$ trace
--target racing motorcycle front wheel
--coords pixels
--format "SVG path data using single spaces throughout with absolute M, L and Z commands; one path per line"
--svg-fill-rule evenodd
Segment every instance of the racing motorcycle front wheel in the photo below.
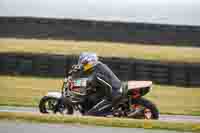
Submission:
M 40 100 L 39 107 L 39 111 L 42 113 L 49 113 L 53 114 L 58 113 L 65 115 L 66 114 L 73 114 L 73 108 L 68 104 L 59 102 L 60 99 L 58 98 L 46 96 L 45 96 Z

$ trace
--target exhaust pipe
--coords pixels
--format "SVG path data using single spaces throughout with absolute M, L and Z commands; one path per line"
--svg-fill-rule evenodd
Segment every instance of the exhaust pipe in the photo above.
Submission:
M 127 116 L 129 117 L 133 117 L 143 114 L 144 108 L 140 108 L 138 109 L 137 109 L 134 111 L 129 112 Z

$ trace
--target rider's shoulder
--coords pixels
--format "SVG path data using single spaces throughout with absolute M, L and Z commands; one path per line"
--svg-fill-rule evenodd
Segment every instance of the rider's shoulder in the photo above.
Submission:
M 108 69 L 108 66 L 104 63 L 100 61 L 98 61 L 95 66 L 97 67 L 95 68 L 104 69 Z
M 96 66 L 100 66 L 105 65 L 102 61 L 97 61 L 96 64 Z

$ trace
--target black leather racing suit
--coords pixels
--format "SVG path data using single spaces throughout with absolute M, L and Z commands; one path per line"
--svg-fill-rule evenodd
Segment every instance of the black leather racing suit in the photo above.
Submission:
M 113 99 L 117 99 L 116 97 L 122 96 L 121 95 L 119 91 L 121 86 L 121 82 L 117 77 L 110 69 L 108 66 L 99 61 L 97 63 L 92 69 L 89 76 L 89 81 L 88 83 L 93 87 L 91 88 L 96 88 L 96 93 L 98 93 L 100 97 L 99 96 L 100 100 L 87 112 L 87 115 L 101 115 L 101 114 L 110 110 L 113 104 Z

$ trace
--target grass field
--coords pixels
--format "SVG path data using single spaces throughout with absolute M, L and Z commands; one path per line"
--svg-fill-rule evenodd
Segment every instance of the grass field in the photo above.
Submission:
M 0 76 L 0 105 L 4 105 L 25 106 L 38 106 L 39 101 L 41 97 L 45 95 L 48 91 L 59 91 L 62 84 L 62 79 L 58 78 L 57 79 L 49 78 L 27 77 L 4 76 Z M 196 115 L 200 115 L 200 88 L 189 88 L 170 86 L 166 86 L 154 85 L 153 88 L 152 92 L 149 93 L 146 97 L 152 101 L 157 105 L 160 110 L 161 114 L 177 114 Z
M 36 113 L 26 113 L 20 112 L 22 113 L 6 112 L 0 112 L 0 120 L 7 120 L 22 121 L 50 123 L 57 123 L 68 124 L 66 123 L 73 124 L 80 124 L 91 125 L 102 126 L 117 127 L 136 128 L 154 129 L 158 129 L 173 130 L 185 132 L 186 131 L 196 132 L 200 132 L 200 123 L 182 122 L 166 122 L 155 120 L 147 120 L 149 121 L 144 120 L 128 119 L 116 118 L 112 118 L 92 117 L 88 117 L 84 116 L 80 117 L 72 116 L 49 115 L 40 114 Z
M 169 61 L 173 61 L 177 62 L 181 61 L 186 62 L 200 62 L 200 48 L 184 47 L 163 46 L 153 45 L 130 44 L 121 43 L 101 42 L 94 42 L 80 41 L 76 41 L 48 40 L 44 40 L 26 39 L 0 38 L 0 52 L 15 52 L 19 53 L 23 52 L 30 53 L 37 53 L 60 54 L 69 55 L 73 54 L 77 55 L 84 51 L 90 51 L 95 52 L 99 55 L 105 57 L 126 57 L 142 59 L 156 60 Z

